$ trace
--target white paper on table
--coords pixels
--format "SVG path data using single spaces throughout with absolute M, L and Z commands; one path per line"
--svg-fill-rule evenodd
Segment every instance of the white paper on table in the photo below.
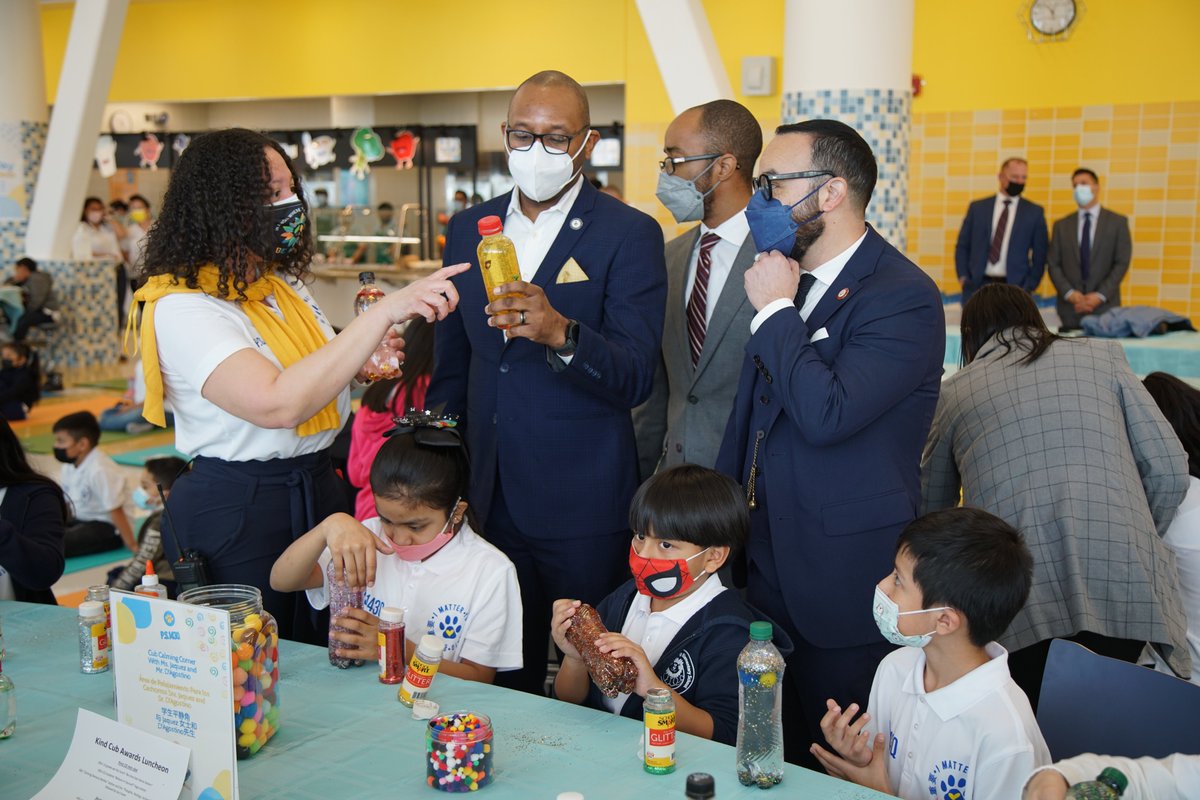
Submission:
M 118 721 L 182 745 L 191 750 L 190 772 L 179 800 L 238 800 L 231 662 L 231 635 L 229 613 L 215 608 L 187 604 L 114 590 L 111 594 L 114 659 Z
M 160 800 L 179 796 L 187 771 L 189 756 L 188 749 L 170 741 L 121 724 L 82 708 L 78 712 L 74 735 L 66 757 L 53 778 L 32 800 Z

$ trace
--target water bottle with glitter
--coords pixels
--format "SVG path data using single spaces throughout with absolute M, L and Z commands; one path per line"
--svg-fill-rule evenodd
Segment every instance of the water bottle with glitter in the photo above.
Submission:
M 0 663 L 0 739 L 5 739 L 12 735 L 16 726 L 16 706 L 15 687 L 12 681 L 8 676 L 3 674 L 2 663 Z
M 1122 796 L 1128 784 L 1128 779 L 1122 772 L 1114 768 L 1109 767 L 1102 770 L 1095 780 L 1075 784 L 1069 788 L 1063 800 L 1116 800 Z
M 342 669 L 364 665 L 364 660 L 341 656 L 335 651 L 344 646 L 332 637 L 335 632 L 350 632 L 345 628 L 335 623 L 338 618 L 344 616 L 349 609 L 363 609 L 363 593 L 361 589 L 353 589 L 348 586 L 344 573 L 336 575 L 332 559 L 327 566 L 326 584 L 329 600 L 329 608 L 330 618 L 328 650 L 330 664 Z
M 736 770 L 739 781 L 744 785 L 756 785 L 764 790 L 782 782 L 784 771 L 783 740 L 781 712 L 781 687 L 785 665 L 782 655 L 772 642 L 773 630 L 771 622 L 757 621 L 750 625 L 750 641 L 738 657 L 737 666 L 739 681 L 739 719 L 736 744 Z
M 109 641 L 103 604 L 97 601 L 85 601 L 78 608 L 78 631 L 81 672 L 88 674 L 106 672 L 109 668 Z

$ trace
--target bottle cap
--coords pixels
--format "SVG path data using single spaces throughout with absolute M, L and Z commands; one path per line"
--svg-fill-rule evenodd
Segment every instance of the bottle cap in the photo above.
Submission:
M 1123 794 L 1128 785 L 1128 779 L 1122 772 L 1115 768 L 1108 767 L 1103 769 L 1098 778 L 1100 782 L 1107 784 L 1117 790 L 1118 794 Z
M 419 644 L 420 649 L 427 653 L 441 653 L 443 648 L 441 639 L 437 636 L 433 634 L 425 634 L 422 638 Z
M 373 271 L 363 271 L 359 273 L 358 278 L 360 284 L 369 284 L 375 282 L 375 275 Z
M 482 237 L 497 234 L 503 232 L 503 225 L 500 217 L 493 215 L 481 218 L 477 224 L 478 230 Z
M 146 567 L 145 572 L 141 579 L 141 584 L 144 586 L 157 586 L 160 582 L 153 566 L 153 561 L 148 559 L 145 563 Z
M 379 619 L 383 622 L 396 623 L 403 623 L 404 619 L 405 613 L 403 608 L 385 607 L 381 610 Z
M 686 791 L 687 797 L 701 800 L 715 797 L 715 782 L 713 776 L 707 773 L 698 772 L 688 775 L 686 782 Z
M 751 623 L 750 628 L 750 639 L 756 641 L 770 641 L 773 637 L 773 627 L 771 623 L 767 621 L 756 621 Z
M 104 608 L 102 603 L 98 601 L 86 601 L 81 603 L 78 609 L 78 613 L 80 617 L 85 617 L 102 616 L 104 613 Z

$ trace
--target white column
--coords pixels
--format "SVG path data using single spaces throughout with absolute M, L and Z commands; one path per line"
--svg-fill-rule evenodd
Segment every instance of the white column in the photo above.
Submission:
M 733 97 L 733 90 L 721 59 L 701 0 L 637 0 L 639 13 L 674 112 L 677 115 L 688 108 L 717 99 Z
M 77 224 L 94 158 L 95 145 L 101 126 L 129 0 L 89 0 L 75 3 L 68 41 L 42 163 L 30 212 L 26 248 L 33 258 L 66 258 L 70 256 L 70 238 Z
M 905 250 L 908 146 L 911 117 L 911 90 L 914 0 L 786 0 L 784 46 L 782 119 L 787 123 L 816 118 L 837 119 L 856 128 L 871 145 L 879 164 L 879 179 L 866 217 L 897 248 Z

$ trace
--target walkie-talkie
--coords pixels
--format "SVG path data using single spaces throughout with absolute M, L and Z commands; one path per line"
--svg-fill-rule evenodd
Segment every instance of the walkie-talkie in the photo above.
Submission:
M 162 485 L 160 482 L 156 487 L 163 505 L 163 512 L 167 518 L 173 539 L 180 556 L 172 565 L 172 569 L 180 592 L 210 584 L 207 559 L 200 551 L 193 549 L 183 549 L 179 541 Z

